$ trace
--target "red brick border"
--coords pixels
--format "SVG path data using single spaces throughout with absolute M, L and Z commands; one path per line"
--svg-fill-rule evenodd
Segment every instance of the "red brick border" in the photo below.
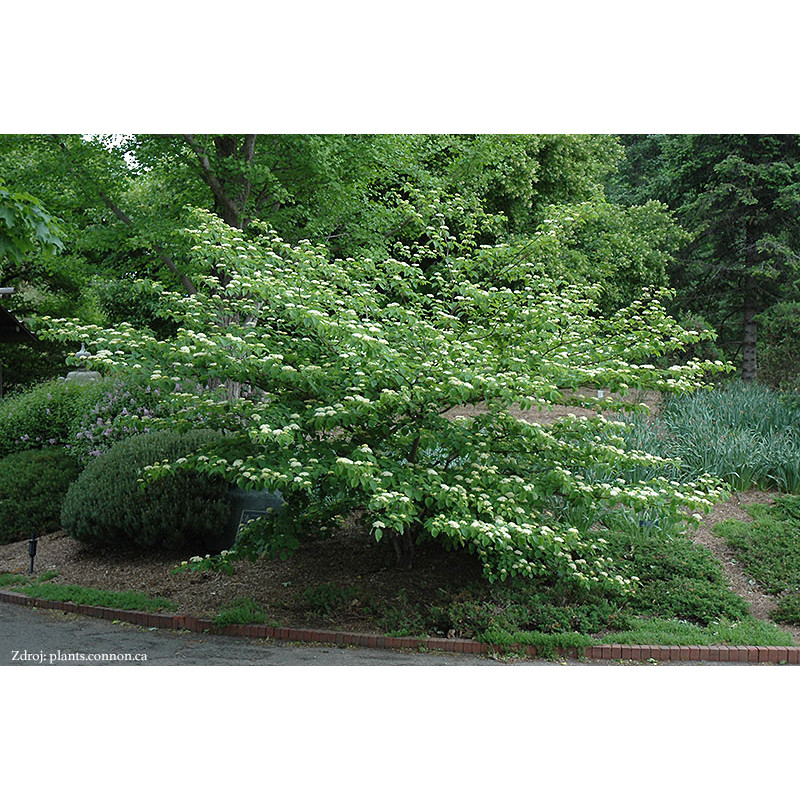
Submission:
M 189 630 L 195 632 L 253 638 L 382 649 L 422 649 L 479 655 L 487 655 L 501 648 L 473 640 L 414 637 L 394 637 L 325 630 L 296 629 L 256 624 L 234 624 L 216 628 L 212 620 L 179 615 L 148 613 L 32 598 L 24 594 L 0 590 L 0 602 L 48 609 L 125 622 L 142 627 Z M 583 648 L 557 648 L 557 653 L 561 658 L 621 661 L 658 661 L 730 663 L 763 663 L 800 665 L 800 646 L 785 647 L 767 646 L 670 646 L 599 644 Z M 532 657 L 536 656 L 536 646 L 510 645 L 510 650 Z

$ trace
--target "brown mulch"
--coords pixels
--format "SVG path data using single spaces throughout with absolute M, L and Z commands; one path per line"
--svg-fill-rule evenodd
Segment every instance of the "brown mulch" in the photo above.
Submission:
M 356 632 L 377 633 L 370 624 L 370 614 L 360 598 L 369 596 L 371 608 L 385 604 L 428 602 L 440 587 L 445 593 L 456 592 L 467 582 L 479 579 L 481 570 L 477 560 L 464 551 L 443 552 L 439 546 L 418 547 L 412 572 L 396 569 L 394 552 L 387 541 L 378 542 L 367 533 L 352 526 L 330 539 L 308 539 L 286 560 L 237 561 L 233 573 L 175 571 L 176 566 L 193 554 L 179 553 L 155 555 L 96 553 L 61 532 L 40 537 L 35 564 L 35 574 L 57 570 L 56 584 L 71 584 L 100 589 L 140 591 L 177 602 L 175 613 L 210 619 L 232 602 L 245 597 L 263 606 L 272 624 L 293 627 L 340 628 Z M 330 586 L 350 588 L 354 596 L 346 610 L 337 612 L 335 618 L 309 612 L 304 592 L 325 591 Z M 0 546 L 0 572 L 28 572 L 30 563 L 27 541 Z
M 237 561 L 233 574 L 209 572 L 174 572 L 176 566 L 192 554 L 180 553 L 153 555 L 96 553 L 60 531 L 40 538 L 35 563 L 35 576 L 52 569 L 59 573 L 53 582 L 110 590 L 132 590 L 171 599 L 179 605 L 175 613 L 210 619 L 236 599 L 247 597 L 264 607 L 272 623 L 293 627 L 336 627 L 357 632 L 375 632 L 360 598 L 368 596 L 373 604 L 395 605 L 405 597 L 409 603 L 430 603 L 438 590 L 442 599 L 455 596 L 465 584 L 480 579 L 480 568 L 475 558 L 463 551 L 444 552 L 436 545 L 418 548 L 412 572 L 396 570 L 393 551 L 386 541 L 378 543 L 367 533 L 352 526 L 333 538 L 306 540 L 288 560 Z M 745 573 L 728 543 L 713 533 L 713 526 L 726 519 L 749 519 L 744 506 L 753 503 L 773 503 L 773 494 L 752 489 L 717 505 L 692 534 L 694 542 L 711 550 L 719 561 L 733 591 L 748 601 L 753 618 L 767 620 L 776 603 Z M 355 596 L 348 609 L 331 617 L 310 613 L 304 593 L 331 586 L 354 588 Z M 27 541 L 0 546 L 0 572 L 28 572 L 30 562 Z M 800 644 L 800 626 L 778 625 Z
M 36 575 L 52 569 L 58 573 L 53 582 L 110 590 L 132 590 L 171 599 L 179 605 L 175 613 L 210 619 L 232 602 L 245 596 L 264 607 L 272 623 L 294 627 L 336 627 L 356 632 L 374 632 L 361 598 L 369 596 L 372 605 L 395 606 L 406 598 L 410 604 L 456 597 L 460 588 L 481 577 L 477 560 L 464 551 L 443 552 L 435 543 L 417 550 L 413 571 L 400 571 L 395 567 L 394 553 L 387 541 L 378 542 L 355 523 L 330 539 L 307 539 L 288 560 L 237 561 L 233 574 L 206 572 L 175 572 L 175 566 L 195 553 L 178 553 L 153 555 L 97 553 L 60 532 L 40 537 L 35 565 Z M 753 490 L 736 495 L 716 506 L 691 535 L 696 543 L 710 549 L 720 562 L 733 590 L 747 601 L 754 618 L 767 620 L 776 602 L 749 578 L 724 540 L 713 533 L 713 525 L 725 519 L 749 519 L 744 506 L 751 503 L 772 503 L 772 494 Z M 348 609 L 332 618 L 309 612 L 305 592 L 322 592 L 331 585 L 350 588 L 354 596 Z M 0 546 L 0 572 L 27 572 L 30 564 L 27 541 Z M 573 406 L 553 406 L 544 410 L 516 411 L 521 417 L 544 424 L 567 413 L 592 417 L 596 411 Z M 479 414 L 481 406 L 455 408 L 448 416 Z M 658 407 L 659 397 L 651 393 L 642 399 L 652 410 Z M 780 625 L 791 634 L 800 645 L 800 627 Z

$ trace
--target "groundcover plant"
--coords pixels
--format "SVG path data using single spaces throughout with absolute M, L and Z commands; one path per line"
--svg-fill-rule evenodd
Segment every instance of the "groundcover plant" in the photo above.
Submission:
M 305 241 L 291 246 L 265 227 L 248 236 L 199 211 L 192 230 L 195 294 L 164 293 L 165 307 L 179 327 L 167 341 L 124 324 L 112 330 L 46 317 L 42 323 L 51 339 L 88 342 L 94 367 L 109 373 L 140 373 L 167 398 L 164 425 L 214 427 L 231 432 L 234 445 L 151 467 L 148 480 L 178 468 L 222 474 L 243 488 L 281 490 L 287 503 L 285 517 L 302 530 L 322 530 L 344 512 L 361 509 L 376 538 L 391 536 L 401 564 L 410 566 L 415 540 L 431 536 L 449 547 L 466 547 L 480 559 L 489 580 L 542 575 L 591 588 L 629 591 L 637 577 L 617 570 L 591 523 L 602 509 L 673 520 L 710 508 L 721 496 L 720 484 L 705 476 L 683 485 L 658 473 L 669 465 L 658 457 L 626 448 L 620 423 L 603 417 L 569 417 L 550 427 L 528 423 L 511 413 L 513 407 L 545 406 L 564 399 L 564 390 L 589 386 L 623 394 L 632 388 L 676 392 L 694 389 L 708 373 L 725 369 L 724 364 L 695 361 L 660 370 L 652 362 L 699 340 L 701 334 L 682 329 L 664 312 L 662 290 L 646 290 L 638 301 L 605 317 L 596 306 L 598 288 L 545 277 L 514 246 L 462 247 L 446 227 L 431 231 L 426 246 L 406 251 L 404 260 L 329 259 L 324 247 Z M 611 408 L 615 402 L 588 397 L 581 402 Z M 458 415 L 459 407 L 478 405 L 478 414 Z M 431 240 L 441 245 L 432 258 Z

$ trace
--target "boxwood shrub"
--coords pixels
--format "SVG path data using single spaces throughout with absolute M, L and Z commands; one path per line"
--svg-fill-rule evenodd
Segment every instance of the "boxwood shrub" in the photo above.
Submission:
M 172 550 L 191 549 L 196 553 L 205 553 L 207 544 L 226 522 L 231 508 L 226 494 L 230 487 L 223 478 L 186 471 L 180 471 L 151 482 L 139 483 L 143 468 L 158 461 L 174 460 L 216 445 L 223 446 L 227 440 L 220 432 L 198 430 L 181 433 L 170 429 L 137 435 L 116 444 L 106 453 L 97 457 L 83 472 L 68 491 L 63 504 L 61 518 L 63 528 L 69 535 L 90 546 L 106 548 Z
M 0 545 L 29 538 L 32 533 L 39 535 L 59 530 L 61 505 L 70 485 L 77 477 L 80 471 L 79 463 L 61 448 L 55 446 L 12 454 L 0 459 Z

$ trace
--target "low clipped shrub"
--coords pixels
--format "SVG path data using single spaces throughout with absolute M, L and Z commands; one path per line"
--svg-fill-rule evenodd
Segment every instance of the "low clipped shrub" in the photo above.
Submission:
M 69 535 L 90 546 L 131 549 L 177 550 L 187 548 L 203 551 L 226 523 L 230 510 L 227 494 L 230 485 L 221 477 L 180 470 L 152 480 L 140 482 L 144 467 L 159 461 L 172 461 L 197 452 L 225 446 L 227 439 L 222 433 L 199 430 L 182 433 L 171 429 L 137 435 L 120 442 L 92 462 L 69 489 L 63 503 L 61 518 L 63 528 Z
M 59 530 L 61 504 L 72 482 L 78 477 L 80 466 L 74 458 L 58 447 L 49 447 L 41 449 L 14 453 L 0 460 L 0 545 L 28 538 L 33 532 L 37 535 Z
M 65 446 L 71 441 L 74 423 L 97 398 L 102 390 L 101 382 L 83 384 L 56 379 L 38 385 L 18 394 L 9 396 L 0 403 L 0 457 L 19 452 L 50 446 Z

